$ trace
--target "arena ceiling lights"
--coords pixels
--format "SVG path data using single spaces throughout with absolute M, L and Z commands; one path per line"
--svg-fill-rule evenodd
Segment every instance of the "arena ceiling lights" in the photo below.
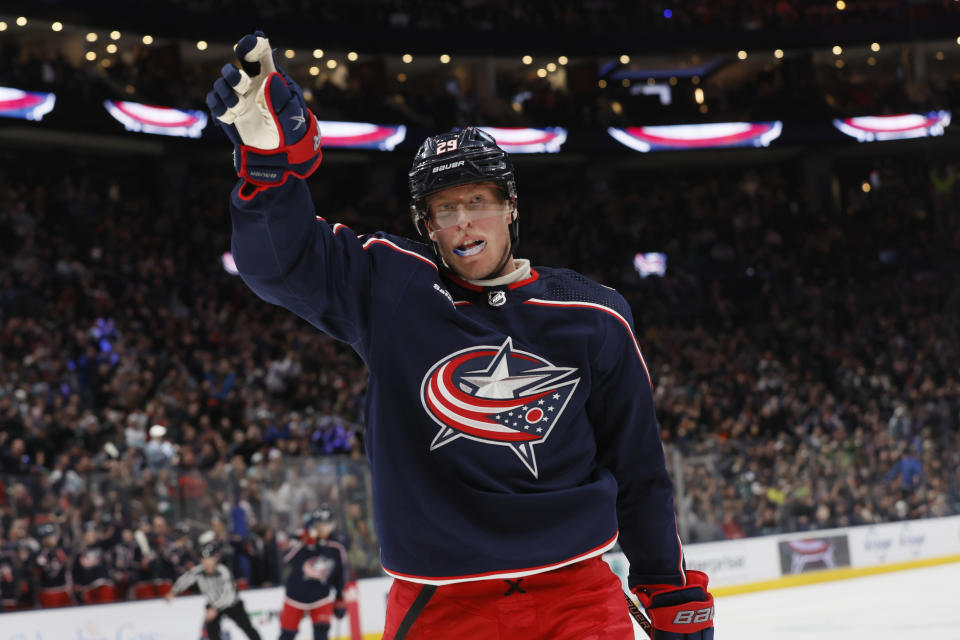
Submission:
M 951 112 L 942 110 L 921 114 L 903 114 L 859 117 L 843 119 L 834 119 L 833 123 L 837 130 L 861 142 L 886 141 L 945 135 L 945 128 L 951 123 Z
M 11 118 L 39 121 L 54 108 L 56 97 L 54 93 L 24 91 L 19 89 L 8 87 L 0 87 L 0 116 Z
M 621 128 L 609 127 L 607 131 L 611 137 L 628 147 L 641 152 L 743 147 L 766 147 L 781 135 L 783 126 L 781 121 L 755 123 L 741 122 L 635 127 Z

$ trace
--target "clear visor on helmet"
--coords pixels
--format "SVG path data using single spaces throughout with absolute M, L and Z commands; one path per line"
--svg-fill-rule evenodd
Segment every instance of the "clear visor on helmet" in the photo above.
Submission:
M 476 221 L 492 217 L 506 215 L 511 209 L 511 204 L 507 202 L 472 201 L 465 203 L 442 203 L 431 207 L 429 218 L 431 225 L 434 229 L 445 229 L 469 221 Z

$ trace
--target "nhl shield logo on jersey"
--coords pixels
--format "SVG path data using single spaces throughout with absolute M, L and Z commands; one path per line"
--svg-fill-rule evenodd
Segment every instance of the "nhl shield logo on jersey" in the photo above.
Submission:
M 535 354 L 514 349 L 509 336 L 500 346 L 485 345 L 462 350 L 448 356 L 433 365 L 424 377 L 421 387 L 421 401 L 428 415 L 441 426 L 430 447 L 431 452 L 462 437 L 488 444 L 509 447 L 535 477 L 539 476 L 533 447 L 547 440 L 581 378 L 573 378 L 576 368 L 558 367 Z

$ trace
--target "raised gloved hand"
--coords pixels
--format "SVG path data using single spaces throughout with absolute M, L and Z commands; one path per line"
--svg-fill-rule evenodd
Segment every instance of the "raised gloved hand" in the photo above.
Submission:
M 641 585 L 632 590 L 638 597 L 650 616 L 653 628 L 653 640 L 713 640 L 714 635 L 713 630 L 714 606 L 713 596 L 707 591 L 708 581 L 707 575 L 699 571 L 686 571 L 688 584 L 682 587 L 671 585 Z
M 235 144 L 234 161 L 236 172 L 246 183 L 240 191 L 241 197 L 249 198 L 261 190 L 284 183 L 288 177 L 307 178 L 319 165 L 322 158 L 321 137 L 316 119 L 306 106 L 300 87 L 276 66 L 269 41 L 261 31 L 242 37 L 234 49 L 242 69 L 227 63 L 205 99 L 218 125 L 222 126 L 228 137 Z

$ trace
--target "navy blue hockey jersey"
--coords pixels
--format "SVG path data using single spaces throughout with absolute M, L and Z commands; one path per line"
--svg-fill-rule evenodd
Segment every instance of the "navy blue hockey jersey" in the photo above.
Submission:
M 72 567 L 72 578 L 74 586 L 80 588 L 89 588 L 105 582 L 110 579 L 110 568 L 107 555 L 101 545 L 98 543 L 93 545 L 81 547 L 74 556 Z
M 284 555 L 284 562 L 288 567 L 288 574 L 285 583 L 285 600 L 297 608 L 308 609 L 332 602 L 343 598 L 346 569 L 346 550 L 341 543 L 331 540 L 294 540 Z
M 54 589 L 63 587 L 67 585 L 67 571 L 69 559 L 65 549 L 58 547 L 43 547 L 36 557 L 36 564 L 38 568 L 39 586 L 44 589 Z
M 374 485 L 374 508 L 384 570 L 397 578 L 433 584 L 532 575 L 601 554 L 619 541 L 630 563 L 630 584 L 685 583 L 682 553 L 675 523 L 671 482 L 667 474 L 653 404 L 650 377 L 633 333 L 630 309 L 620 294 L 568 270 L 536 267 L 524 281 L 484 290 L 439 270 L 430 246 L 382 233 L 359 237 L 349 228 L 317 217 L 305 182 L 291 179 L 246 201 L 232 193 L 233 255 L 243 279 L 263 300 L 286 307 L 331 336 L 350 344 L 368 365 L 366 444 Z
M 17 546 L 13 543 L 0 545 L 0 610 L 6 607 L 12 608 L 16 603 L 19 593 L 21 575 L 20 564 L 17 558 Z

